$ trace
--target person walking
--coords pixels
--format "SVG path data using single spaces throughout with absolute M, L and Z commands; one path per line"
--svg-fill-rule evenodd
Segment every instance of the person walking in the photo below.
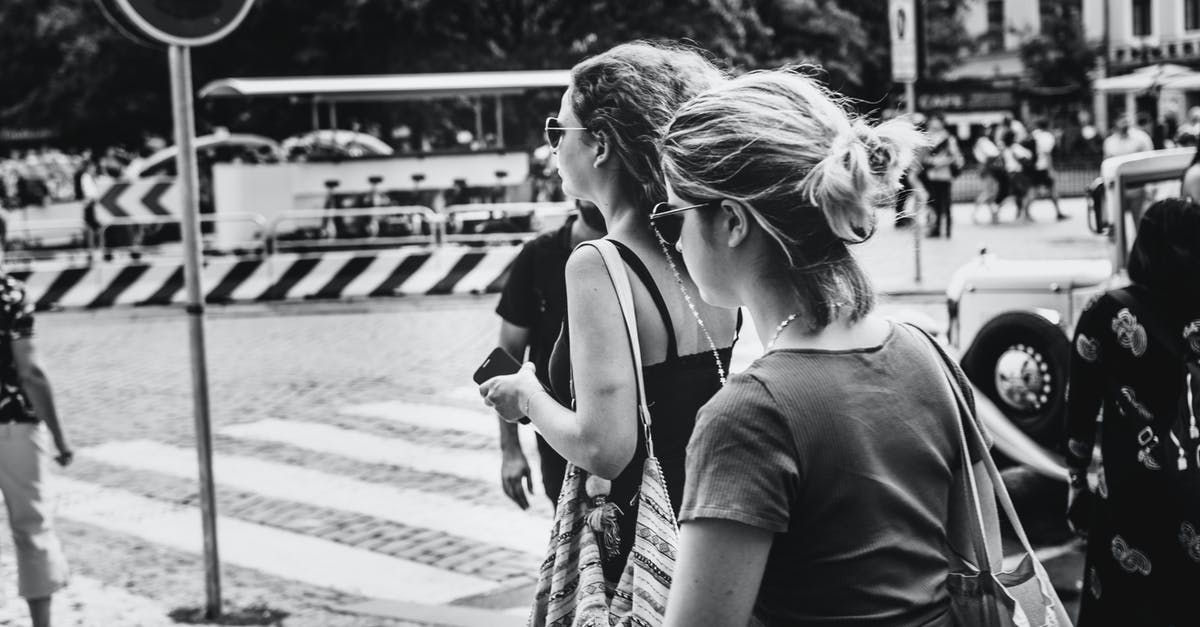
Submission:
M 574 66 L 558 115 L 546 122 L 549 143 L 555 150 L 565 193 L 595 203 L 605 218 L 609 240 L 618 248 L 630 274 L 653 442 L 673 509 L 677 512 L 683 494 L 685 450 L 700 407 L 721 387 L 731 354 L 736 325 L 736 312 L 694 301 L 688 294 L 696 289 L 688 271 L 663 242 L 678 235 L 666 223 L 651 226 L 650 209 L 666 199 L 658 143 L 671 115 L 684 101 L 724 78 L 708 60 L 690 49 L 647 43 L 623 44 Z M 480 387 L 481 396 L 508 422 L 527 416 L 556 451 L 573 464 L 610 483 L 604 513 L 616 516 L 616 538 L 602 533 L 604 578 L 614 587 L 620 579 L 633 544 L 643 463 L 648 456 L 638 417 L 638 390 L 625 323 L 607 268 L 595 247 L 580 247 L 566 263 L 567 326 L 555 345 L 548 368 L 553 396 L 542 387 L 529 363 L 517 374 L 492 378 Z
M 1047 193 L 1055 209 L 1055 218 L 1060 221 L 1068 218 L 1062 213 L 1059 202 L 1053 168 L 1053 152 L 1057 143 L 1056 137 L 1049 129 L 1049 122 L 1044 118 L 1039 118 L 1035 124 L 1035 128 L 1031 135 L 1034 148 L 1034 168 L 1030 178 L 1030 190 L 1036 194 L 1043 192 Z
M 50 384 L 36 357 L 33 340 L 33 303 L 27 300 L 23 284 L 5 273 L 0 273 L 0 490 L 3 494 L 16 551 L 18 574 L 18 592 L 27 601 L 34 627 L 48 627 L 51 623 L 51 599 L 53 594 L 67 584 L 68 567 L 55 530 L 45 492 L 49 458 L 46 441 L 47 429 L 57 451 L 55 461 L 62 466 L 68 466 L 74 459 L 57 413 Z
M 1030 167 L 1033 161 L 1033 156 L 1031 152 L 1016 141 L 1016 134 L 1011 131 L 1004 131 L 1001 137 L 1000 147 L 1010 194 L 1016 205 L 1015 221 L 1032 221 L 1029 212 L 1029 178 L 1026 172 Z
M 703 407 L 689 447 L 678 562 L 666 616 L 667 626 L 768 624 L 944 625 L 951 621 L 946 548 L 955 470 L 961 462 L 958 407 L 941 359 L 923 334 L 873 314 L 874 291 L 848 246 L 868 239 L 875 229 L 876 209 L 888 200 L 922 136 L 900 121 L 873 127 L 852 118 L 836 97 L 810 78 L 791 71 L 751 72 L 698 96 L 679 110 L 662 144 L 670 205 L 683 221 L 678 247 L 705 301 L 717 307 L 747 307 L 767 351 Z M 966 387 L 963 374 L 954 368 L 960 386 Z
M 924 167 L 923 172 L 934 214 L 934 222 L 928 233 L 929 237 L 940 237 L 944 229 L 946 239 L 950 239 L 952 227 L 952 189 L 953 181 L 961 170 L 964 162 L 956 140 L 947 130 L 944 116 L 936 114 L 928 118 L 927 129 L 931 147 L 924 157 Z
M 565 269 L 568 257 L 580 243 L 602 237 L 606 232 L 603 216 L 593 204 L 577 200 L 575 213 L 559 228 L 541 234 L 524 244 L 513 262 L 496 310 L 501 319 L 499 346 L 521 361 L 530 361 L 540 382 L 547 387 L 550 354 L 563 326 L 567 308 Z M 524 510 L 529 507 L 527 492 L 532 493 L 532 475 L 528 461 L 521 447 L 517 424 L 500 420 L 500 446 L 502 454 L 501 481 L 505 494 Z M 538 433 L 536 437 L 543 490 L 552 505 L 557 502 L 567 463 Z
M 991 132 L 986 132 L 977 138 L 973 146 L 972 153 L 975 160 L 978 165 L 978 173 L 982 186 L 980 193 L 976 196 L 972 216 L 977 215 L 980 206 L 986 206 L 989 211 L 992 224 L 996 224 L 998 220 L 999 204 L 1002 200 L 1001 190 L 1007 188 L 1006 177 L 999 149 L 991 137 Z
M 1102 294 L 1084 310 L 1076 327 L 1070 368 L 1068 414 L 1069 520 L 1088 538 L 1079 627 L 1114 626 L 1164 627 L 1196 624 L 1200 608 L 1200 466 L 1200 279 L 1200 205 L 1185 199 L 1165 199 L 1151 205 L 1140 220 L 1128 267 L 1131 286 Z M 1088 471 L 1092 464 L 1098 429 L 1103 433 L 1093 495 L 1089 491 Z

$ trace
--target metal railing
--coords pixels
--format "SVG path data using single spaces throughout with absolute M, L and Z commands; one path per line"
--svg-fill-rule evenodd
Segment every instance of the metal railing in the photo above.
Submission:
M 445 219 L 443 241 L 447 243 L 485 243 L 508 242 L 551 228 L 559 224 L 574 210 L 573 204 L 564 202 L 515 202 L 511 203 L 481 203 L 450 205 L 443 210 Z
M 291 211 L 272 220 L 267 236 L 271 250 L 344 248 L 351 246 L 374 248 L 414 244 L 437 245 L 443 217 L 426 206 L 405 205 L 358 208 L 335 208 Z M 281 229 L 282 225 L 292 226 L 291 230 Z
M 204 255 L 271 255 L 277 252 L 323 252 L 333 250 L 369 250 L 404 246 L 479 245 L 518 243 L 534 236 L 538 232 L 559 226 L 574 209 L 572 204 L 557 202 L 466 204 L 450 206 L 441 211 L 418 205 L 293 210 L 269 220 L 255 211 L 200 215 Z M 10 228 L 5 254 L 7 261 L 18 263 L 50 259 L 61 260 L 73 252 L 83 261 L 110 260 L 119 255 L 175 257 L 183 255 L 177 218 L 170 216 L 115 218 L 93 230 L 79 220 L 15 221 Z M 219 222 L 227 228 L 209 228 Z
M 184 255 L 178 231 L 179 218 L 172 216 L 142 217 L 115 218 L 99 227 L 96 247 L 109 259 L 114 253 L 125 252 L 136 258 L 146 254 L 171 257 Z M 226 223 L 240 223 L 254 225 L 250 237 L 238 238 L 228 238 L 201 232 L 203 254 L 262 254 L 266 252 L 267 222 L 262 215 L 252 212 L 231 212 L 223 214 L 206 214 L 199 217 L 202 227 L 207 224 Z

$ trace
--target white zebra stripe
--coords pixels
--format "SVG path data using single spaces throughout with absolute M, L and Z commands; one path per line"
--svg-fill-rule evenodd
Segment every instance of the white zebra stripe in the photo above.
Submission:
M 382 251 L 371 265 L 366 268 L 362 273 L 345 286 L 340 295 L 344 298 L 369 296 L 384 283 L 394 270 L 400 266 L 410 255 L 423 253 L 423 250 L 407 250 L 405 251 Z
M 453 292 L 458 293 L 472 293 L 483 292 L 496 278 L 500 276 L 520 251 L 520 247 L 494 247 L 488 249 L 486 254 L 479 264 L 463 277 L 455 286 Z
M 101 271 L 97 267 L 88 269 L 78 282 L 58 299 L 56 305 L 63 307 L 85 307 L 92 302 L 107 283 Z
M 472 504 L 450 497 L 366 482 L 296 466 L 263 461 L 253 458 L 218 454 L 213 461 L 217 484 L 308 505 L 364 514 L 413 526 L 428 528 L 490 544 L 538 555 L 545 552 L 551 520 L 548 515 L 511 508 L 500 508 Z M 80 455 L 114 465 L 150 471 L 195 481 L 198 472 L 194 451 L 143 440 L 126 442 L 112 442 L 80 451 Z
M 448 275 L 457 263 L 469 250 L 459 247 L 435 249 L 429 259 L 407 280 L 397 289 L 397 293 L 408 294 L 423 294 L 427 292 Z
M 402 439 L 382 437 L 330 425 L 292 420 L 266 419 L 259 421 L 228 426 L 219 429 L 219 433 L 237 438 L 286 444 L 318 452 L 333 454 L 368 463 L 397 464 L 425 472 L 442 473 L 491 484 L 498 481 L 501 462 L 499 447 L 482 450 L 467 450 L 427 445 L 418 445 Z
M 371 552 L 312 537 L 226 517 L 218 517 L 217 525 L 223 561 L 295 581 L 375 598 L 442 603 L 467 595 L 483 593 L 496 588 L 497 583 Z M 191 553 L 202 553 L 203 545 L 198 509 L 156 501 L 121 490 L 107 488 L 69 479 L 59 479 L 59 513 L 62 517 L 138 537 L 156 544 Z
M 369 257 L 369 255 L 342 253 L 328 253 L 321 256 L 319 261 L 306 276 L 294 285 L 288 292 L 285 298 L 290 299 L 303 299 L 315 294 L 331 280 L 353 257 Z M 278 276 L 282 276 L 281 272 Z
M 180 266 L 176 265 L 155 265 L 149 267 L 128 287 L 115 299 L 113 305 L 132 305 L 144 301 L 160 289 Z
M 26 288 L 26 301 L 35 303 L 45 295 L 53 282 L 60 276 L 63 270 L 59 269 L 54 270 L 36 269 L 24 281 Z

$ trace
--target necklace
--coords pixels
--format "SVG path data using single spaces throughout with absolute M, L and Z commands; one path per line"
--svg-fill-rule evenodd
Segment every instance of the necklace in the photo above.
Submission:
M 669 266 L 691 312 L 696 320 L 709 345 L 715 360 L 719 381 L 722 387 L 726 384 L 726 374 L 718 350 L 683 281 L 668 247 L 669 245 L 656 227 L 652 223 L 651 228 L 654 232 L 662 250 L 667 259 Z
M 782 331 L 800 315 L 797 313 L 793 313 L 787 317 L 781 322 L 778 325 L 772 337 L 766 347 L 766 351 L 772 350 Z

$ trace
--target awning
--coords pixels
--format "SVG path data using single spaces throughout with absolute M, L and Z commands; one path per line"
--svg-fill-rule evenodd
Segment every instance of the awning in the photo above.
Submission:
M 1155 88 L 1177 88 L 1185 89 L 1189 87 L 1178 87 L 1179 83 L 1190 81 L 1200 86 L 1200 74 L 1186 67 L 1172 64 L 1157 64 L 1137 69 L 1128 74 L 1102 78 L 1095 81 L 1093 87 L 1098 91 L 1108 93 L 1134 93 L 1146 91 Z
M 570 70 L 540 70 L 536 71 L 511 71 L 342 76 L 245 78 L 228 78 L 211 82 L 199 91 L 200 98 L 237 97 L 303 96 L 322 102 L 378 100 L 406 100 L 469 96 L 518 94 L 536 88 L 565 88 L 569 83 Z

